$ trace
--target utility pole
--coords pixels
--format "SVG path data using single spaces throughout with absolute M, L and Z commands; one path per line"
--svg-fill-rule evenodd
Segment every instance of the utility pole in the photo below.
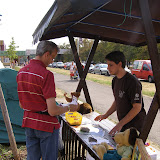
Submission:
M 77 41 L 77 51 L 79 56 L 80 48 L 80 44 L 82 44 L 82 38 L 80 36 Z

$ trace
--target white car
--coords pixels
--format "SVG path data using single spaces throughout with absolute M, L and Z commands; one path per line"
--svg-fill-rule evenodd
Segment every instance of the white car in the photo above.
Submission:
M 57 62 L 56 67 L 59 68 L 64 68 L 64 63 L 62 62 Z
M 53 62 L 52 65 L 53 68 L 56 68 L 57 64 L 57 62 Z

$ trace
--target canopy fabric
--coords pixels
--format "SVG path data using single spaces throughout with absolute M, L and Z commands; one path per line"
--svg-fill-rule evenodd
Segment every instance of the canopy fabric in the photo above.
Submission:
M 139 6 L 139 0 L 129 0 L 131 1 L 123 0 L 64 0 L 55 0 L 55 2 L 42 20 L 33 34 L 34 43 L 38 42 L 38 40 L 46 40 L 58 38 L 67 36 L 68 31 L 72 32 L 73 36 L 76 37 L 88 38 L 93 39 L 98 36 L 101 40 L 108 41 L 125 44 L 129 45 L 138 46 L 146 45 L 146 40 L 144 28 L 143 26 L 143 22 L 141 18 L 141 14 Z M 149 4 L 154 28 L 157 42 L 160 42 L 160 10 L 159 8 L 160 4 L 160 0 L 148 0 Z
M 9 115 L 13 130 L 16 141 L 17 142 L 24 142 L 26 141 L 25 136 L 25 132 L 24 128 L 21 127 L 23 118 L 23 111 L 19 106 L 19 102 L 17 88 L 16 75 L 17 77 L 17 71 L 7 68 L 2 68 L 4 69 L 0 69 L 0 82 L 3 92 L 5 100 Z M 9 143 L 8 133 L 7 132 L 3 117 L 2 115 L 1 106 L 0 107 L 0 143 Z

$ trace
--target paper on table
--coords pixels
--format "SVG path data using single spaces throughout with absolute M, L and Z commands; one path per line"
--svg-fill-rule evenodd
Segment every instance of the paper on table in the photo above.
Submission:
M 85 117 L 82 118 L 82 123 L 80 124 L 84 125 L 87 124 L 91 124 L 93 122 L 91 120 Z

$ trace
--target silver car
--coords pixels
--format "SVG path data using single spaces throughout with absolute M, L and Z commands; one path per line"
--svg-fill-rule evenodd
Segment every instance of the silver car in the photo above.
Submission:
M 91 64 L 90 65 L 88 72 L 91 73 L 93 72 L 94 66 L 95 65 Z
M 57 62 L 53 62 L 52 65 L 53 68 L 56 68 Z
M 109 72 L 107 68 L 108 68 L 108 65 L 103 63 L 104 64 L 96 64 L 93 69 L 93 73 L 96 74 L 97 73 L 101 75 L 105 75 L 109 76 L 110 75 Z
M 57 62 L 56 67 L 59 68 L 64 68 L 64 63 L 62 62 Z

